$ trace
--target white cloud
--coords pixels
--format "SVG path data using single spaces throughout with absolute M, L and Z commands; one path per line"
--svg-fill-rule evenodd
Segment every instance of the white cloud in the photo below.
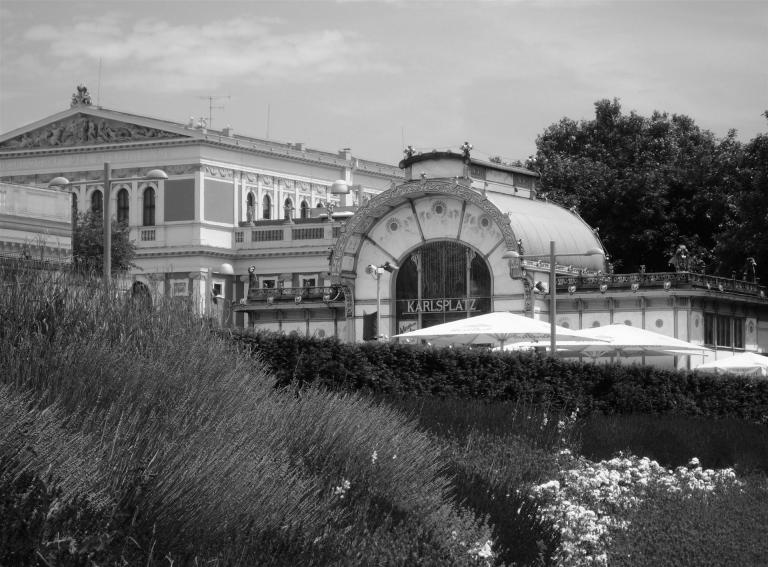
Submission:
M 312 81 L 359 72 L 363 69 L 373 72 L 386 72 L 392 68 L 375 60 L 368 44 L 355 32 L 330 29 L 294 32 L 283 22 L 274 18 L 265 19 L 241 18 L 195 25 L 178 25 L 155 19 L 141 19 L 130 26 L 123 17 L 108 15 L 99 17 L 82 18 L 66 30 L 50 25 L 36 25 L 25 31 L 25 39 L 42 44 L 47 50 L 46 57 L 59 59 L 61 69 L 69 69 L 72 61 L 88 62 L 103 61 L 105 68 L 111 68 L 113 81 L 119 85 L 148 84 L 154 91 L 179 92 L 201 87 L 214 88 L 233 79 L 250 83 Z M 84 37 L 86 41 L 73 41 L 72 37 Z

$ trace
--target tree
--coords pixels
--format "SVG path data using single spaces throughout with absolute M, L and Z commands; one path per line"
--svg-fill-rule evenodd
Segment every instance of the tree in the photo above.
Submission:
M 103 220 L 101 215 L 89 212 L 76 214 L 73 230 L 73 261 L 76 267 L 81 270 L 103 273 Z M 129 238 L 130 232 L 127 223 L 120 223 L 112 222 L 111 227 L 111 273 L 124 272 L 136 266 L 133 262 L 136 252 L 135 244 Z
M 623 114 L 618 99 L 595 102 L 595 119 L 579 122 L 566 118 L 548 128 L 537 139 L 536 169 L 541 173 L 542 195 L 568 208 L 574 207 L 588 224 L 598 229 L 605 249 L 611 254 L 614 267 L 626 272 L 637 270 L 644 264 L 649 271 L 667 271 L 669 258 L 679 244 L 685 244 L 702 265 L 711 271 L 721 266 L 714 256 L 719 234 L 731 221 L 733 213 L 729 196 L 737 179 L 742 150 L 733 131 L 720 141 L 709 131 L 700 129 L 688 116 L 655 112 L 648 119 L 634 112 Z
M 715 250 L 721 261 L 721 271 L 727 273 L 736 272 L 738 278 L 751 279 L 748 259 L 753 258 L 756 264 L 756 275 L 763 283 L 768 280 L 768 132 L 757 136 L 745 146 L 739 169 L 739 181 L 729 203 L 733 213 L 719 235 Z M 768 110 L 763 114 L 768 120 Z

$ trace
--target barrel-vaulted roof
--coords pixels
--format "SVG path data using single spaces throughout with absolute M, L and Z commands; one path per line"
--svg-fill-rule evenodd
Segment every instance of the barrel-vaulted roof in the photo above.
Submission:
M 525 255 L 537 255 L 548 256 L 550 252 L 550 242 L 554 241 L 557 254 L 580 254 L 596 248 L 602 250 L 602 246 L 598 237 L 589 225 L 574 212 L 553 203 L 538 199 L 523 198 L 505 194 L 488 192 L 487 197 L 509 220 L 516 237 L 521 240 Z M 603 270 L 603 257 L 599 255 L 578 255 L 559 260 L 559 264 L 571 265 L 596 270 Z
M 523 245 L 525 255 L 542 255 L 542 260 L 547 261 L 550 251 L 550 241 L 555 241 L 557 254 L 575 254 L 566 260 L 559 259 L 558 264 L 593 270 L 603 270 L 603 256 L 581 254 L 591 249 L 603 249 L 594 231 L 575 213 L 550 202 L 499 193 L 479 191 L 471 186 L 470 179 L 426 179 L 409 181 L 383 192 L 373 198 L 347 221 L 344 231 L 336 243 L 331 258 L 331 274 L 337 278 L 342 276 L 344 258 L 356 257 L 369 231 L 388 214 L 405 203 L 429 196 L 444 195 L 461 199 L 482 209 L 500 227 L 501 241 L 497 244 L 508 250 L 518 250 L 518 240 Z

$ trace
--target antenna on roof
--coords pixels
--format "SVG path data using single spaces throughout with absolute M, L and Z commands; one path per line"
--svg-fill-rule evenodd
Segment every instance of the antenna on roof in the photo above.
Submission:
M 207 123 L 209 128 L 212 128 L 212 117 L 213 109 L 223 109 L 225 106 L 214 106 L 213 104 L 214 100 L 223 99 L 231 100 L 231 96 L 227 95 L 210 95 L 208 96 L 200 96 L 197 98 L 206 99 L 209 101 L 209 110 L 208 119 Z
M 270 105 L 268 102 L 267 106 L 267 110 L 266 129 L 266 139 L 269 140 L 270 138 Z
M 96 106 L 100 108 L 100 92 L 101 84 L 102 62 L 102 58 L 100 57 L 99 61 L 98 74 L 97 91 L 96 102 Z

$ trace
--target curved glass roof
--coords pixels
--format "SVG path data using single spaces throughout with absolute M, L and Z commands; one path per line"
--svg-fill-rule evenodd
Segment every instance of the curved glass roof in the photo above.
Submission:
M 487 198 L 509 217 L 512 229 L 516 237 L 522 240 L 525 255 L 542 255 L 545 261 L 550 254 L 550 241 L 554 241 L 556 254 L 579 254 L 591 249 L 603 249 L 598 237 L 588 225 L 575 213 L 556 204 L 540 200 L 519 197 L 497 193 L 487 192 Z M 604 270 L 604 257 L 599 255 L 581 255 L 559 259 L 557 263 L 563 265 L 571 265 L 596 270 Z

